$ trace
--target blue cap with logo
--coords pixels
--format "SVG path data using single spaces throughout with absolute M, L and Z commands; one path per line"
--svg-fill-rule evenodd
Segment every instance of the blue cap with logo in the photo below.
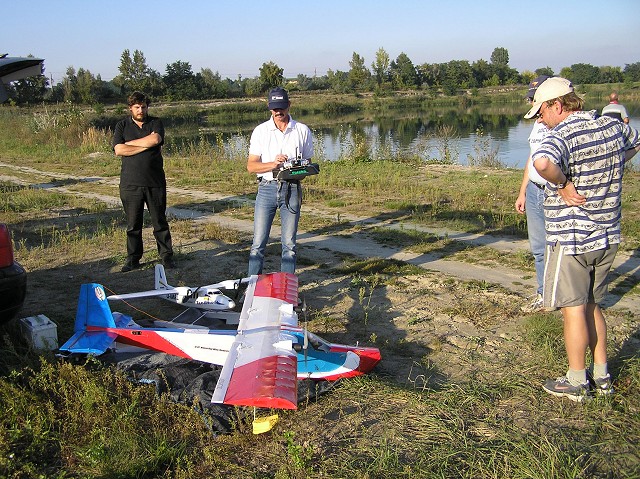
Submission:
M 268 98 L 268 107 L 270 110 L 279 109 L 285 109 L 289 107 L 289 101 L 288 94 L 286 90 L 280 87 L 276 87 L 269 91 Z
M 533 101 L 534 96 L 537 89 L 546 79 L 550 78 L 549 76 L 545 75 L 540 75 L 530 82 L 528 92 L 525 98 L 531 101 Z

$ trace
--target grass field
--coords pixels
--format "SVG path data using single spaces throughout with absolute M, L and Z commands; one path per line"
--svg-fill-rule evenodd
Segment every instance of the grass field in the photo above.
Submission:
M 323 478 L 640 478 L 640 335 L 637 313 L 617 308 L 607 312 L 610 330 L 610 363 L 617 394 L 580 405 L 549 397 L 539 388 L 542 380 L 562 373 L 565 365 L 561 318 L 557 313 L 521 314 L 521 294 L 489 283 L 461 280 L 392 260 L 365 259 L 319 250 L 302 254 L 299 274 L 310 308 L 309 329 L 331 340 L 377 345 L 384 360 L 371 376 L 342 381 L 326 392 L 301 403 L 298 410 L 282 412 L 274 430 L 256 437 L 251 434 L 252 411 L 230 409 L 230 433 L 216 433 L 213 418 L 193 402 L 177 400 L 151 386 L 133 382 L 127 374 L 94 359 L 82 364 L 65 363 L 29 349 L 11 323 L 0 330 L 0 476 L 10 478 Z M 116 272 L 124 258 L 124 220 L 119 206 L 103 199 L 117 197 L 119 162 L 109 151 L 109 134 L 92 126 L 90 115 L 71 111 L 0 109 L 0 179 L 0 220 L 12 227 L 18 260 L 29 270 L 29 293 L 23 314 L 46 313 L 57 325 L 61 341 L 71 335 L 78 284 L 99 281 L 118 291 L 132 291 L 149 284 L 152 266 L 124 275 Z M 322 174 L 305 180 L 308 210 L 300 229 L 359 239 L 362 227 L 349 222 L 351 217 L 398 221 L 410 226 L 402 231 L 379 228 L 366 232 L 378 242 L 421 253 L 444 251 L 453 261 L 504 265 L 525 275 L 533 266 L 527 253 L 505 254 L 490 248 L 468 250 L 447 237 L 421 232 L 418 227 L 525 238 L 526 224 L 513 208 L 521 176 L 518 170 L 421 164 L 411 157 L 368 161 L 366 145 L 360 145 L 357 160 L 321 164 Z M 245 168 L 245 152 L 193 145 L 193 150 L 165 157 L 170 186 L 186 190 L 169 196 L 172 205 L 212 212 L 232 218 L 249 219 L 255 185 Z M 246 233 L 192 220 L 174 220 L 171 225 L 181 267 L 173 274 L 178 282 L 192 284 L 208 280 L 213 269 L 218 276 L 233 277 L 244 272 L 249 238 Z M 640 246 L 640 175 L 631 169 L 625 177 L 623 204 L 624 253 L 633 253 Z M 221 200 L 201 201 L 194 199 L 197 192 L 219 192 Z M 622 294 L 638 295 L 638 286 L 631 283 Z M 144 263 L 152 264 L 158 256 L 149 250 Z

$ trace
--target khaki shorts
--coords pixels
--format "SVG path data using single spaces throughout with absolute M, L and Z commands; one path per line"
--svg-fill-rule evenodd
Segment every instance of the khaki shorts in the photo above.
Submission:
M 544 307 L 564 307 L 577 306 L 589 303 L 602 303 L 608 291 L 608 274 L 611 268 L 618 249 L 618 244 L 612 244 L 608 248 L 577 255 L 565 255 L 563 247 L 557 243 L 553 245 L 547 245 L 545 255 L 545 263 L 543 297 Z

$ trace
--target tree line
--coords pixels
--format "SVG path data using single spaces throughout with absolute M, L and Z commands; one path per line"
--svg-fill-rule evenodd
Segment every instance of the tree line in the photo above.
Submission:
M 356 92 L 373 92 L 381 94 L 397 90 L 433 90 L 450 96 L 466 90 L 489 86 L 527 84 L 535 77 L 543 74 L 552 76 L 556 73 L 548 66 L 519 72 L 509 66 L 509 54 L 507 48 L 495 47 L 489 61 L 482 59 L 472 62 L 465 60 L 454 60 L 444 63 L 426 63 L 415 65 L 406 53 L 401 53 L 393 61 L 383 47 L 379 48 L 369 67 L 363 56 L 353 52 L 348 71 L 330 70 L 324 75 L 310 77 L 301 73 L 294 78 L 285 78 L 283 69 L 271 61 L 263 63 L 256 78 L 223 79 L 217 71 L 205 67 L 195 74 L 190 64 L 180 60 L 167 65 L 164 74 L 150 68 L 142 51 L 136 49 L 132 54 L 128 49 L 123 51 L 120 58 L 119 74 L 109 82 L 85 69 L 69 66 L 61 82 L 51 86 L 45 74 L 14 82 L 7 87 L 11 102 L 18 104 L 32 104 L 46 102 L 64 102 L 93 105 L 121 102 L 133 90 L 143 91 L 156 100 L 173 101 L 254 97 L 262 95 L 269 89 L 276 86 L 284 86 L 291 91 L 327 90 L 339 93 Z M 577 84 L 614 83 L 640 81 L 640 61 L 620 67 L 604 66 L 599 67 L 583 63 L 573 64 L 557 73 Z

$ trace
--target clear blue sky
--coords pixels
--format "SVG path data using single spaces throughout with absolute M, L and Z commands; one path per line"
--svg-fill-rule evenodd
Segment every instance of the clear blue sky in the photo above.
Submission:
M 0 31 L 0 52 L 15 56 L 33 56 L 45 59 L 45 72 L 56 83 L 61 80 L 69 66 L 85 69 L 107 81 L 117 75 L 121 54 L 125 49 L 142 51 L 150 68 L 164 74 L 167 65 L 179 60 L 190 63 L 195 74 L 205 67 L 218 72 L 223 78 L 256 77 L 263 63 L 273 61 L 284 70 L 284 76 L 293 77 L 300 73 L 324 75 L 329 69 L 347 71 L 353 52 L 363 56 L 368 68 L 375 59 L 375 53 L 381 46 L 394 60 L 401 52 L 407 54 L 414 64 L 447 62 L 451 60 L 489 60 L 494 47 L 504 47 L 509 51 L 510 66 L 520 71 L 549 66 L 558 74 L 561 68 L 576 63 L 619 66 L 640 61 L 640 34 L 637 27 L 640 16 L 640 0 L 540 0 L 536 1 L 504 0 L 295 0 L 291 1 L 251 0 L 140 0 L 136 1 L 56 0 L 4 1 L 3 19 Z

